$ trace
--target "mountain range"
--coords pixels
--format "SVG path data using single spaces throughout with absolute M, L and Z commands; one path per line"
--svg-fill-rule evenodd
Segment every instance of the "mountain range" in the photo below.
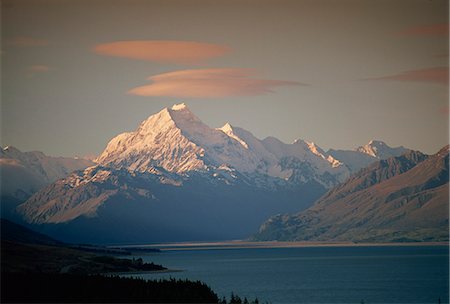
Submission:
M 392 241 L 448 241 L 449 207 L 449 147 L 447 146 L 434 155 L 428 156 L 416 151 L 411 151 L 398 157 L 394 157 L 380 161 L 362 170 L 340 185 L 332 189 L 305 211 L 294 214 L 278 215 L 271 218 L 260 227 L 259 233 L 254 236 L 255 240 L 316 241 L 344 241 L 367 242 Z
M 26 198 L 44 186 L 66 176 L 76 170 L 84 169 L 95 164 L 91 161 L 83 158 L 55 157 L 48 156 L 39 151 L 23 152 L 12 146 L 8 146 L 0 149 L 0 165 L 2 177 L 2 196 L 10 196 L 18 198 Z
M 60 157 L 50 157 L 39 151 L 23 152 L 12 146 L 8 146 L 4 148 L 0 148 L 0 173 L 1 187 L 0 196 L 2 217 L 6 218 L 10 218 L 14 217 L 15 209 L 19 203 L 23 202 L 36 192 L 57 180 L 65 177 L 74 171 L 84 169 L 94 164 L 92 161 L 80 158 Z
M 81 170 L 77 170 L 45 185 L 39 185 L 40 189 L 18 207 L 16 216 L 35 228 L 54 237 L 74 242 L 134 242 L 233 239 L 247 237 L 256 231 L 261 223 L 269 217 L 279 213 L 294 213 L 305 209 L 329 190 L 339 185 L 363 168 L 393 156 L 398 156 L 411 150 L 402 147 L 392 148 L 383 142 L 375 140 L 354 150 L 330 150 L 326 152 L 314 143 L 299 139 L 288 145 L 273 137 L 260 140 L 244 129 L 227 124 L 220 128 L 210 128 L 194 115 L 185 104 L 178 104 L 152 115 L 138 126 L 136 130 L 119 134 L 110 141 L 102 153 L 91 163 L 85 160 L 79 164 Z M 14 156 L 3 153 L 0 164 L 14 161 Z

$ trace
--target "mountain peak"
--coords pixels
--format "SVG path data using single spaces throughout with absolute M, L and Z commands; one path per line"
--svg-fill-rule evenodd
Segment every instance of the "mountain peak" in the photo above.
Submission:
M 220 128 L 216 129 L 221 131 L 227 135 L 231 138 L 235 139 L 237 141 L 246 149 L 248 149 L 249 148 L 247 143 L 236 134 L 233 126 L 228 122 L 225 125 Z
M 306 144 L 306 143 L 303 139 L 299 138 L 295 140 L 294 140 L 292 144 Z
M 298 140 L 293 143 L 297 143 L 297 141 L 300 141 L 304 143 L 311 152 L 317 156 L 322 158 L 328 161 L 333 168 L 337 168 L 343 164 L 341 162 L 330 155 L 327 155 L 323 149 L 318 146 L 313 142 L 310 142 L 302 140 Z
M 150 116 L 140 124 L 138 128 L 135 132 L 137 132 L 142 135 L 149 133 L 153 134 L 170 129 L 175 128 L 182 129 L 189 125 L 193 123 L 202 123 L 190 110 L 185 103 L 179 103 L 181 104 L 176 104 L 169 108 L 168 107 L 163 109 L 159 112 Z
M 233 130 L 233 126 L 228 122 L 226 123 L 220 128 L 217 129 L 220 130 L 224 132 L 225 133 L 234 131 Z
M 436 155 L 440 156 L 444 156 L 444 157 L 449 154 L 450 145 L 447 145 L 445 146 L 436 153 Z
M 384 142 L 380 140 L 371 140 L 367 145 L 361 146 L 356 149 L 357 152 L 359 152 L 370 155 L 371 156 L 380 159 L 385 159 L 393 156 L 397 156 L 402 154 L 408 151 L 409 149 L 404 148 L 403 146 L 395 147 L 396 148 L 391 147 Z
M 198 146 L 185 136 L 200 133 L 205 127 L 201 121 L 189 110 L 185 104 L 178 104 L 170 108 L 165 108 L 159 112 L 149 117 L 139 125 L 135 131 L 127 132 L 118 135 L 111 140 L 105 149 L 96 160 L 96 162 L 106 167 L 122 168 L 123 167 L 133 170 L 137 170 L 142 172 L 154 170 L 154 167 L 161 167 L 170 172 L 183 172 L 193 170 L 201 170 L 205 167 L 201 158 L 202 152 L 202 148 Z
M 384 141 L 376 139 L 372 139 L 367 145 L 373 145 L 371 146 L 375 145 L 377 146 L 380 145 L 385 145 L 386 143 Z
M 385 142 L 380 140 L 372 139 L 372 141 L 371 139 L 367 145 L 364 146 L 388 146 Z
M 7 146 L 1 149 L 4 151 L 21 151 L 13 146 L 7 145 L 9 146 Z

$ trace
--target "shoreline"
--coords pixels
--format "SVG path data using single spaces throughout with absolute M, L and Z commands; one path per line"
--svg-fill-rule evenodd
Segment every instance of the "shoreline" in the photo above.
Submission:
M 148 271 L 144 270 L 140 271 L 129 271 L 113 272 L 101 273 L 101 275 L 133 275 L 146 274 L 165 273 L 171 273 L 184 272 L 184 270 L 172 269 L 163 269 L 165 270 L 160 270 Z
M 296 248 L 319 247 L 378 247 L 401 246 L 449 246 L 449 242 L 396 242 L 374 243 L 368 243 L 360 242 L 362 243 L 348 242 L 293 242 L 277 241 L 261 242 L 239 241 L 226 241 L 222 242 L 192 242 L 170 243 L 149 244 L 133 245 L 122 245 L 121 248 L 157 248 L 163 251 L 190 250 L 207 250 L 230 249 L 245 249 L 268 248 Z

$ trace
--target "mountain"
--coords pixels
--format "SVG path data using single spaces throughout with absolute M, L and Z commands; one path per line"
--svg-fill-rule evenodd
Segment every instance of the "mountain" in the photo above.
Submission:
M 256 138 L 249 132 L 240 128 L 236 128 L 227 123 L 222 128 L 214 129 L 207 126 L 192 113 L 185 104 L 179 104 L 170 108 L 166 108 L 146 120 L 133 132 L 122 133 L 111 140 L 105 149 L 95 161 L 102 166 L 116 168 L 126 168 L 132 171 L 158 173 L 158 167 L 172 173 L 183 174 L 190 171 L 204 172 L 224 166 L 234 168 L 244 174 L 260 174 L 287 179 L 293 175 L 296 168 L 304 163 L 309 165 L 314 174 L 303 175 L 303 181 L 313 180 L 327 187 L 335 184 L 340 180 L 348 176 L 348 169 L 331 157 L 326 157 L 310 147 L 308 143 L 299 141 L 289 145 L 273 138 L 267 138 L 262 141 Z
M 23 152 L 12 146 L 8 146 L 0 149 L 0 166 L 2 174 L 2 195 L 8 195 L 21 198 L 29 196 L 44 186 L 68 175 L 73 171 L 83 169 L 94 164 L 93 162 L 85 159 L 61 157 L 50 157 L 39 151 Z
M 136 130 L 119 134 L 110 141 L 103 152 L 95 159 L 96 165 L 74 172 L 68 176 L 58 180 L 37 192 L 17 209 L 25 221 L 34 225 L 50 235 L 75 242 L 171 241 L 192 240 L 231 239 L 246 237 L 258 228 L 261 222 L 271 215 L 282 212 L 292 212 L 307 208 L 328 189 L 345 180 L 352 172 L 347 165 L 328 154 L 315 144 L 300 139 L 291 144 L 286 144 L 273 137 L 260 140 L 244 129 L 227 124 L 220 128 L 210 128 L 191 112 L 185 104 L 178 104 L 152 115 L 138 126 Z
M 348 169 L 353 173 L 358 171 L 381 159 L 385 159 L 401 155 L 410 150 L 402 146 L 393 148 L 389 146 L 384 142 L 379 140 L 371 140 L 367 145 L 361 146 L 354 150 L 336 150 L 332 149 L 328 150 L 326 154 L 341 162 L 345 164 Z
M 307 210 L 291 215 L 279 215 L 271 218 L 262 225 L 255 239 L 260 240 L 321 240 L 378 242 L 383 241 L 441 241 L 448 240 L 449 164 L 449 147 L 447 146 L 434 155 L 428 157 L 419 152 L 410 151 L 399 157 L 395 157 L 380 161 L 354 175 L 344 183 L 332 189 Z
M 34 244 L 47 245 L 61 245 L 63 242 L 58 241 L 43 234 L 36 232 L 16 223 L 10 221 L 5 219 L 0 219 L 1 227 L 1 241 L 6 241 L 18 243 Z
M 28 152 L 22 152 L 13 146 L 9 146 L 4 148 L 0 148 L 0 168 L 1 190 L 0 196 L 2 217 L 15 219 L 17 216 L 14 209 L 33 194 L 49 184 L 59 179 L 68 176 L 72 171 L 83 169 L 94 164 L 92 161 L 78 158 L 54 157 L 46 156 L 44 153 L 36 151 Z
M 402 146 L 394 148 L 389 147 L 387 144 L 382 141 L 376 140 L 372 140 L 366 145 L 357 148 L 356 151 L 372 156 L 378 159 L 384 159 L 400 155 L 408 151 L 408 149 L 407 149 Z

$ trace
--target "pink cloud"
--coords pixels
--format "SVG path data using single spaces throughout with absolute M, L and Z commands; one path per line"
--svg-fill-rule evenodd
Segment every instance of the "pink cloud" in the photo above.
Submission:
M 449 67 L 433 67 L 424 69 L 406 71 L 399 74 L 392 75 L 374 78 L 368 78 L 364 80 L 392 80 L 396 81 L 417 82 L 421 82 L 434 83 L 448 85 L 449 83 Z
M 44 46 L 48 45 L 49 44 L 48 40 L 22 36 L 23 37 L 16 37 L 8 41 L 7 44 L 10 45 L 24 47 Z
M 218 68 L 214 69 L 181 70 L 152 76 L 148 78 L 153 83 L 131 89 L 128 94 L 143 96 L 160 96 L 190 98 L 207 98 L 237 96 L 246 96 L 259 95 L 273 92 L 272 88 L 280 86 L 293 85 L 301 85 L 301 83 L 290 81 L 260 79 L 250 77 L 255 74 L 253 70 L 236 68 Z
M 201 64 L 209 59 L 221 56 L 232 51 L 229 47 L 215 44 L 189 41 L 175 41 L 153 40 L 144 40 L 140 41 L 120 41 L 96 45 L 94 50 L 97 54 L 127 58 L 150 61 L 164 63 L 189 64 Z
M 449 24 L 447 23 L 440 23 L 442 24 L 421 25 L 423 26 L 412 27 L 400 32 L 398 32 L 399 35 L 412 36 L 447 36 L 449 33 Z

